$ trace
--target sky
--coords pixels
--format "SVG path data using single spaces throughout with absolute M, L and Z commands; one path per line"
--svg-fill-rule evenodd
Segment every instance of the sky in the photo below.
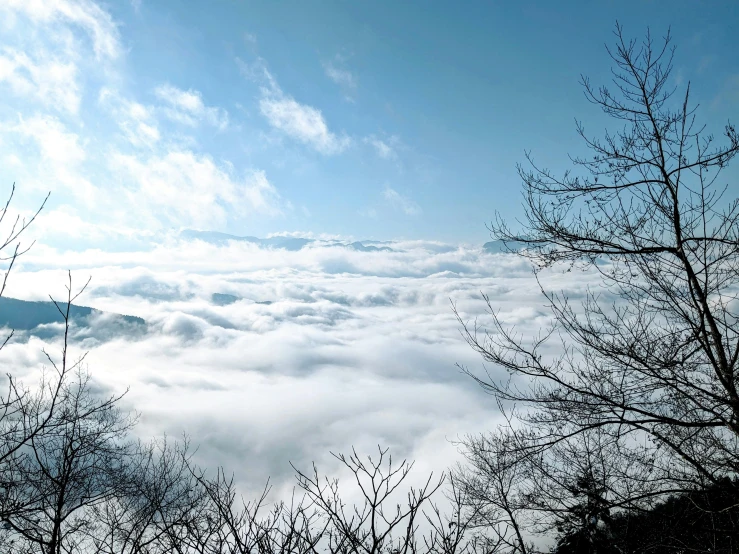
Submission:
M 573 120 L 580 117 L 599 133 L 604 119 L 586 100 L 578 83 L 581 73 L 600 83 L 610 77 L 606 48 L 618 19 L 630 37 L 641 38 L 649 26 L 659 37 L 671 26 L 678 52 L 674 73 L 675 83 L 690 80 L 707 122 L 718 132 L 739 103 L 739 64 L 735 29 L 739 21 L 736 2 L 545 2 L 517 3 L 467 2 L 463 8 L 443 2 L 259 2 L 228 0 L 201 2 L 139 0 L 96 3 L 91 0 L 3 0 L 2 7 L 0 73 L 3 177 L 23 186 L 29 210 L 42 192 L 52 191 L 49 207 L 58 223 L 54 239 L 70 248 L 95 235 L 103 247 L 127 235 L 193 228 L 259 236 L 283 232 L 349 236 L 359 239 L 420 239 L 480 243 L 488 239 L 486 226 L 496 210 L 513 219 L 521 214 L 517 165 L 528 151 L 552 169 L 566 168 L 567 154 L 581 151 Z
M 288 462 L 333 464 L 328 451 L 367 450 L 380 443 L 416 461 L 418 472 L 441 471 L 459 457 L 454 438 L 492 428 L 501 419 L 493 403 L 455 365 L 482 370 L 482 363 L 461 338 L 451 302 L 467 321 L 486 315 L 480 292 L 490 294 L 503 320 L 533 334 L 550 320 L 529 265 L 515 256 L 484 251 L 488 223 L 497 211 L 510 220 L 522 216 L 517 166 L 529 150 L 538 162 L 556 171 L 568 168 L 568 155 L 583 153 L 575 129 L 575 118 L 598 135 L 608 122 L 584 97 L 578 82 L 582 73 L 600 85 L 610 78 L 607 51 L 617 19 L 630 37 L 641 38 L 648 27 L 659 37 L 671 26 L 675 46 L 674 85 L 690 84 L 702 119 L 715 132 L 739 112 L 739 5 L 735 2 L 341 2 L 0 0 L 0 192 L 18 183 L 13 207 L 28 217 L 50 191 L 48 204 L 25 236 L 37 242 L 15 267 L 5 295 L 32 300 L 62 296 L 68 268 L 77 284 L 93 279 L 80 303 L 105 311 L 142 317 L 149 324 L 145 336 L 96 319 L 94 332 L 77 327 L 73 347 L 86 357 L 93 376 L 113 391 L 129 390 L 124 402 L 140 412 L 143 436 L 191 434 L 205 464 L 224 464 L 257 489 L 270 474 L 279 487 L 288 486 L 292 472 Z M 59 348 L 52 338 L 20 337 L 0 352 L 1 367 L 32 380 L 44 367 L 42 348 Z M 288 250 L 251 243 L 194 240 L 187 229 L 264 237 L 283 235 L 312 238 L 304 248 Z M 555 268 L 542 275 L 546 285 L 576 297 L 598 282 L 591 273 L 563 273 Z M 213 293 L 231 294 L 239 300 L 225 307 L 213 302 Z

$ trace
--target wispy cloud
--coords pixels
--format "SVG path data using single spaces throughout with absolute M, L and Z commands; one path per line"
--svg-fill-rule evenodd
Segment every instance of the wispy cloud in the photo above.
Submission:
M 261 83 L 259 102 L 260 113 L 265 117 L 270 126 L 287 136 L 310 147 L 321 154 L 328 155 L 338 154 L 346 150 L 352 143 L 351 138 L 345 135 L 340 135 L 331 131 L 321 111 L 317 108 L 299 102 L 293 97 L 282 90 L 275 77 L 269 70 L 265 61 L 260 58 L 254 63 L 250 65 L 237 58 L 237 62 L 243 74 L 248 78 Z
M 62 123 L 52 117 L 35 116 L 27 120 L 21 118 L 14 130 L 26 136 L 34 139 L 39 149 L 42 158 L 58 163 L 76 164 L 82 161 L 86 156 L 77 135 L 67 130 Z
M 88 158 L 83 141 L 77 133 L 69 129 L 63 122 L 51 115 L 34 115 L 27 118 L 19 117 L 18 123 L 3 125 L 3 132 L 14 138 L 14 145 L 28 148 L 35 161 L 33 168 L 24 168 L 24 172 L 31 171 L 28 175 L 29 185 L 48 191 L 48 183 L 51 182 L 65 189 L 65 193 L 89 206 L 93 205 L 101 198 L 98 189 L 83 175 L 82 165 Z
M 93 2 L 86 0 L 6 0 L 0 3 L 0 17 L 4 21 L 0 31 L 4 45 L 0 50 L 0 83 L 5 83 L 12 93 L 61 113 L 77 115 L 80 107 L 82 90 L 81 80 L 86 74 L 107 71 L 111 61 L 119 57 L 122 49 L 117 28 L 109 14 Z M 94 63 L 90 59 L 90 52 L 94 53 Z
M 118 124 L 129 143 L 136 147 L 145 146 L 151 148 L 160 140 L 160 134 L 157 121 L 153 113 L 153 109 L 138 102 L 121 97 L 117 92 L 105 86 L 99 93 L 99 103 L 108 110 Z
M 406 196 L 404 196 L 388 186 L 386 186 L 383 192 L 384 197 L 394 208 L 403 212 L 408 215 L 413 215 L 411 216 L 419 215 L 422 211 L 419 205 Z
M 231 167 L 216 164 L 211 157 L 188 151 L 170 151 L 165 154 L 142 158 L 132 155 L 116 154 L 111 161 L 112 169 L 123 174 L 135 199 L 143 208 L 150 207 L 155 220 L 164 220 L 177 225 L 194 226 L 220 226 L 226 221 L 227 209 L 243 216 L 252 212 L 272 214 L 279 213 L 279 195 L 262 171 L 254 171 L 241 178 L 234 175 Z
M 117 58 L 122 51 L 117 27 L 109 13 L 90 0 L 4 0 L 0 9 L 13 11 L 25 15 L 35 22 L 50 25 L 60 22 L 74 25 L 83 29 L 90 38 L 95 55 L 98 60 L 106 58 L 111 59 Z
M 397 159 L 397 154 L 396 150 L 399 140 L 397 136 L 392 136 L 385 139 L 382 139 L 374 135 L 370 135 L 363 140 L 364 143 L 372 146 L 379 157 L 388 160 Z
M 77 79 L 78 70 L 76 65 L 70 60 L 60 59 L 43 49 L 36 49 L 33 58 L 26 52 L 20 52 L 11 48 L 3 48 L 0 52 L 0 82 L 5 82 L 10 86 L 14 94 L 33 97 L 42 103 L 58 111 L 77 114 L 80 103 L 80 89 Z
M 206 106 L 199 91 L 191 89 L 185 91 L 169 84 L 164 84 L 155 89 L 155 95 L 167 105 L 164 109 L 164 113 L 170 119 L 194 127 L 201 121 L 223 130 L 228 126 L 228 113 L 224 108 Z
M 63 237 L 54 244 L 62 244 L 72 236 L 84 243 L 118 241 L 125 235 L 183 226 L 225 227 L 232 219 L 250 216 L 277 217 L 290 206 L 259 167 L 233 163 L 199 142 L 196 130 L 208 124 L 224 132 L 237 132 L 230 127 L 228 111 L 208 102 L 200 90 L 179 88 L 164 79 L 154 90 L 137 90 L 119 64 L 125 55 L 116 23 L 104 6 L 89 0 L 0 0 L 0 90 L 6 106 L 0 118 L 1 161 L 13 171 L 12 178 L 23 184 L 25 191 L 52 191 L 53 205 L 45 229 L 51 237 Z M 124 234 L 114 229 L 128 229 Z
M 337 68 L 332 62 L 326 62 L 323 64 L 326 75 L 334 82 L 340 86 L 355 89 L 357 85 L 357 81 L 355 76 L 349 70 Z
M 292 138 L 310 146 L 322 154 L 329 155 L 340 153 L 350 145 L 351 141 L 348 137 L 336 135 L 330 131 L 321 111 L 313 107 L 299 103 L 293 98 L 280 93 L 278 95 L 269 90 L 261 99 L 259 103 L 261 113 L 265 116 L 271 126 L 281 131 Z
M 339 86 L 344 94 L 344 98 L 348 101 L 353 102 L 358 84 L 358 80 L 357 76 L 345 67 L 346 57 L 339 54 L 332 60 L 324 61 L 322 64 L 326 75 L 329 79 Z

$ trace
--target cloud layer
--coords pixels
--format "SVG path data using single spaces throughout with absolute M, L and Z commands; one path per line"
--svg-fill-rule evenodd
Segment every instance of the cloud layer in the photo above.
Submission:
M 482 290 L 492 296 L 503 320 L 530 332 L 549 322 L 528 265 L 512 255 L 486 254 L 481 248 L 429 242 L 383 242 L 384 250 L 363 251 L 349 248 L 351 241 L 317 240 L 298 250 L 264 248 L 252 243 L 230 241 L 220 245 L 174 238 L 144 250 L 110 254 L 98 252 L 62 252 L 40 245 L 26 255 L 10 282 L 8 295 L 39 300 L 48 292 L 60 297 L 66 266 L 80 282 L 90 274 L 93 282 L 82 303 L 104 311 L 138 316 L 148 321 L 146 336 L 118 328 L 118 336 L 105 336 L 74 344 L 78 353 L 89 347 L 88 363 L 97 380 L 117 390 L 131 387 L 126 401 L 142 413 L 142 435 L 188 433 L 201 448 L 198 455 L 209 465 L 222 464 L 236 472 L 249 489 L 258 487 L 270 474 L 279 491 L 290 487 L 292 474 L 288 460 L 304 466 L 315 459 L 328 471 L 336 468 L 327 453 L 356 447 L 367 453 L 378 444 L 390 446 L 397 457 L 419 458 L 419 471 L 441 471 L 456 459 L 455 437 L 492 427 L 498 418 L 493 402 L 454 366 L 457 362 L 479 369 L 480 361 L 462 340 L 449 302 L 454 302 L 465 319 L 483 316 Z M 0 356 L 0 368 L 31 375 L 39 369 L 42 341 L 32 336 L 26 344 L 11 344 Z M 570 291 L 586 286 L 589 276 L 567 281 Z M 214 301 L 213 294 L 230 295 L 229 302 Z

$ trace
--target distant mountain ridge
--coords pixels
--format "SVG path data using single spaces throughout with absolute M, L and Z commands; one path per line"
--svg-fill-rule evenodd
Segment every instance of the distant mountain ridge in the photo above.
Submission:
M 340 247 L 361 252 L 396 252 L 397 250 L 391 247 L 392 241 L 365 240 L 359 241 L 326 240 L 286 236 L 275 236 L 267 238 L 261 238 L 253 236 L 240 236 L 214 231 L 204 231 L 188 229 L 179 232 L 179 237 L 188 240 L 197 240 L 216 245 L 224 245 L 231 241 L 251 243 L 263 248 L 280 249 L 290 251 L 298 251 L 309 245 L 332 246 Z M 486 253 L 502 253 L 519 251 L 525 247 L 525 243 L 514 241 L 508 242 L 506 246 L 503 240 L 495 240 L 484 243 L 482 247 Z M 217 303 L 224 300 L 213 300 Z
M 0 327 L 9 328 L 20 331 L 32 331 L 40 326 L 63 322 L 63 317 L 52 301 L 29 301 L 12 298 L 0 297 Z M 83 306 L 71 305 L 69 311 L 71 320 L 76 322 L 95 314 L 106 314 L 106 312 Z M 139 317 L 119 314 L 109 314 L 129 324 L 142 325 L 146 324 L 145 320 Z M 60 303 L 64 310 L 67 305 Z
M 356 241 L 351 243 L 337 240 L 321 241 L 313 239 L 285 236 L 276 236 L 268 238 L 260 238 L 252 236 L 238 236 L 220 232 L 191 230 L 180 231 L 180 237 L 191 240 L 200 240 L 211 244 L 222 245 L 230 241 L 245 242 L 252 243 L 264 248 L 284 249 L 290 251 L 297 251 L 310 244 L 319 242 L 331 246 L 338 246 L 364 252 L 373 252 L 382 251 L 393 252 L 392 248 L 385 246 L 374 246 L 378 244 L 384 244 L 377 241 Z
M 510 241 L 506 242 L 502 240 L 487 241 L 483 246 L 483 250 L 488 253 L 503 253 L 516 252 L 524 248 L 527 244 L 517 241 Z
M 214 305 L 219 306 L 227 306 L 242 300 L 242 297 L 230 294 L 222 293 L 213 293 L 211 296 L 211 301 Z M 273 303 L 273 302 L 269 300 L 265 300 L 261 301 L 251 300 L 254 304 L 269 305 Z

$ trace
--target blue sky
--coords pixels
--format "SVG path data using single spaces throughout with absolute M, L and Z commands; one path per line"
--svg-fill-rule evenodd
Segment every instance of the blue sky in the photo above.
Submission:
M 520 183 L 515 169 L 527 150 L 550 169 L 565 169 L 566 154 L 581 152 L 573 124 L 576 116 L 597 134 L 607 123 L 583 97 L 577 80 L 582 72 L 600 84 L 608 79 L 609 62 L 603 45 L 612 43 L 614 22 L 619 19 L 629 36 L 641 39 L 648 25 L 659 36 L 671 25 L 677 52 L 674 74 L 676 85 L 690 79 L 704 119 L 718 132 L 727 118 L 739 112 L 738 9 L 736 2 L 381 2 L 293 2 L 140 0 L 97 3 L 87 0 L 4 0 L 1 27 L 0 88 L 6 101 L 0 109 L 2 178 L 20 184 L 25 208 L 30 209 L 45 189 L 53 192 L 47 225 L 56 242 L 114 244 L 116 237 L 191 228 L 264 236 L 271 233 L 294 232 L 381 239 L 408 238 L 479 243 L 489 239 L 485 226 L 496 209 L 511 218 L 520 215 Z

